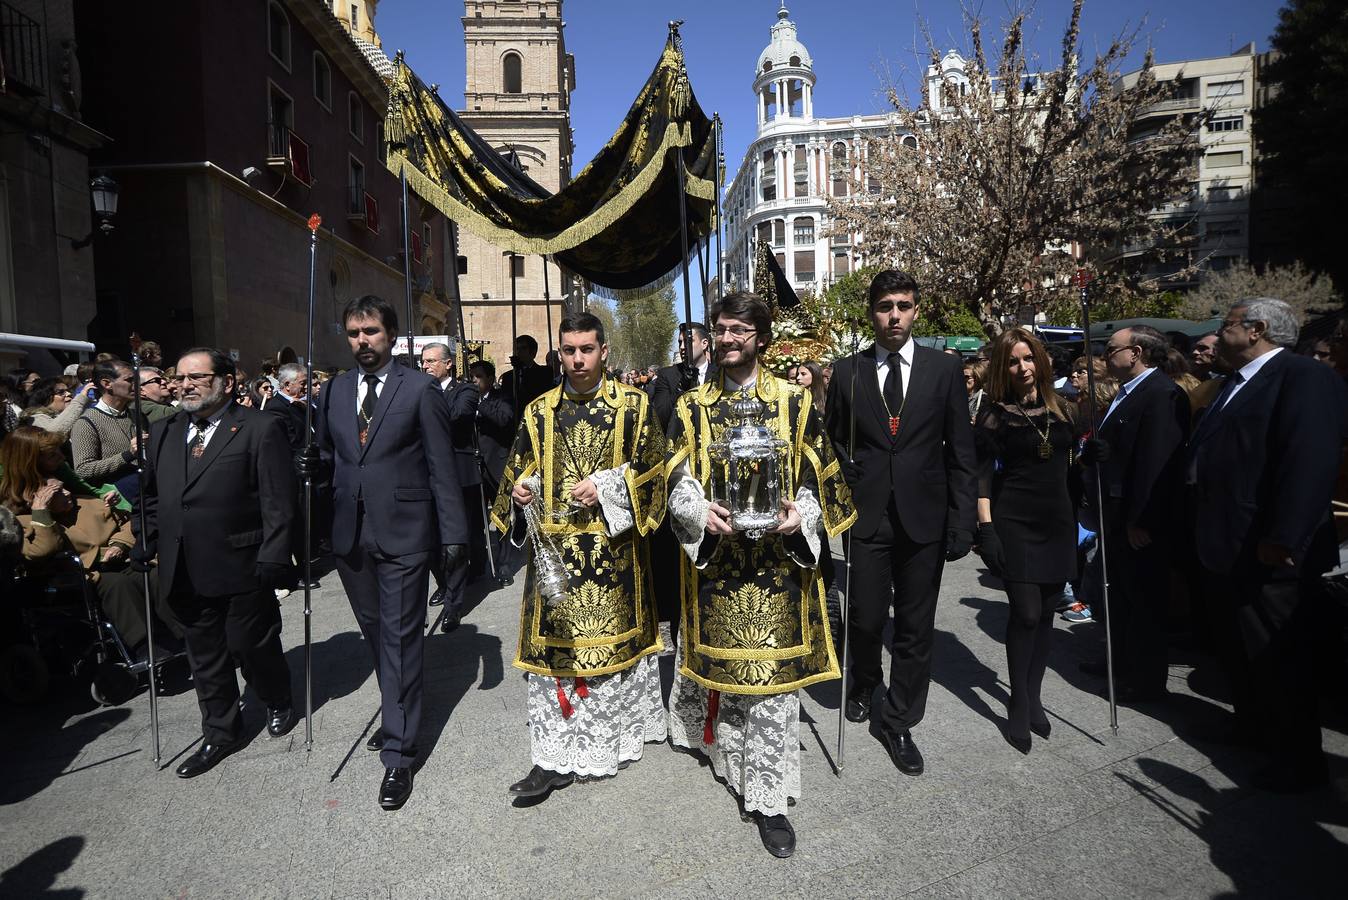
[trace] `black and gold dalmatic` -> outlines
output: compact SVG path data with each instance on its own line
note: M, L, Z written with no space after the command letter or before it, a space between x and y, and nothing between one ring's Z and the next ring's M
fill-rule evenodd
M645 393L605 378L593 394L573 394L560 385L528 404L507 463L492 513L493 525L507 533L515 526L511 493L515 484L537 474L541 480L542 527L559 548L569 574L565 600L550 607L537 592L532 559L527 570L515 666L530 673L554 677L591 677L622 671L647 654L661 650L653 595L650 590L645 536L657 529L666 511L665 442ZM600 508L578 509L569 505L571 489L597 471L615 469L628 463L624 479L632 507L633 527L610 539Z
M704 541L701 569L681 553L683 616L681 673L706 688L730 693L767 695L781 693L841 676L826 617L825 590L817 568L802 567L790 554L785 537L769 534L756 541L740 533ZM856 517L851 495L808 392L760 370L752 392L767 408L765 421L789 446L789 460L782 477L781 496L795 499L801 486L810 489L819 501L825 532L833 538L851 526ZM712 461L706 449L735 421L730 407L736 395L726 389L723 376L680 398L671 427L667 478L683 463L710 498Z

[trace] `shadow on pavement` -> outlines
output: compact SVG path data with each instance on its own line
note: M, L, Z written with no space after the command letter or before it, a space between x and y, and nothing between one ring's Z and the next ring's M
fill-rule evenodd
M1213 897L1253 897L1257 896L1314 897L1341 896L1344 848L1326 826L1348 824L1348 811L1332 786L1300 796L1281 796L1255 792L1240 787L1214 788L1201 776L1168 763L1143 757L1136 762L1143 775L1165 786L1164 791L1120 771L1116 776L1204 842L1214 866L1231 879L1235 890ZM1333 756L1330 769L1343 769L1344 759ZM1189 803L1177 803L1165 793L1174 792Z
M53 885L58 875L70 868L84 847L85 839L79 836L69 836L52 842L6 870L0 873L0 897L55 898L62 900L74 900L85 896L85 891L78 888L53 889Z
M25 722L18 718L7 718L7 724L15 729L13 733L23 735L24 739L0 751L0 770L6 774L0 781L0 805L13 804L32 797L46 788L78 757L85 747L132 716L134 711L126 707L113 708L82 716L68 724L63 724L70 715L69 710L48 706L39 711ZM0 896L9 896L1 889Z
M433 633L427 636L425 649L426 669L424 678L423 715L419 740L422 750L418 765L422 766L433 756L452 714L469 689L476 685L478 690L491 690L503 682L505 666L502 643L497 636L479 631L476 626L466 623L450 634Z
M342 698L358 690L372 675L372 660L360 633L353 630L338 633L312 645L312 661L313 707L315 714L328 702ZM293 696L296 710L302 717L304 713L304 650L302 644L286 650L285 660L290 670ZM248 694L248 705L253 706L261 703L249 689Z

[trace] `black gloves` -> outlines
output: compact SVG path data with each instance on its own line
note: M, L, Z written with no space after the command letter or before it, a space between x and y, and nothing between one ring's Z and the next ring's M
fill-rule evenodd
M973 536L968 530L957 528L952 528L947 530L945 549L945 559L949 562L957 561L970 553L973 543Z
M1097 438L1092 438L1085 441L1081 449L1080 458L1083 463L1094 464L1109 461L1111 454L1111 449L1109 443Z
M450 544L443 546L442 565L442 573L446 576L453 572L461 565L465 565L468 560L467 544Z
M297 474L300 478L316 478L319 473L321 462L319 451L316 445L311 444L294 454L294 467Z
M840 468L849 487L855 489L861 480L862 474L861 468L852 460L840 458Z
M139 573L145 573L151 570L156 555L154 551L145 547L139 542L128 552L128 563L131 569Z
M1005 567L1005 557L1003 548L992 522L978 524L978 554L991 573L999 577L1003 574Z
M273 590L280 589L293 589L297 583L297 578L293 565L259 561L255 568L255 574L262 588Z

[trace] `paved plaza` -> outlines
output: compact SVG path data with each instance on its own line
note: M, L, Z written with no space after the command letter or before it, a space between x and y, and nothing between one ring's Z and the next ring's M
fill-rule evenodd
M303 722L285 739L266 738L259 701L247 694L252 743L211 772L188 782L171 772L200 736L195 696L181 676L160 703L164 770L153 770L147 698L102 710L68 692L38 709L0 708L6 727L0 762L0 897L704 897L1342 897L1348 861L1348 743L1341 715L1324 734L1338 788L1300 797L1273 796L1241 786L1260 760L1248 752L1203 739L1221 731L1225 707L1210 664L1182 650L1172 652L1169 705L1120 709L1119 734L1111 735L1100 683L1077 672L1077 662L1100 652L1100 627L1059 625L1044 694L1054 732L1023 757L999 736L1007 693L1003 645L1006 599L971 557L947 568L937 622L934 682L926 720L914 734L927 759L927 774L914 779L898 773L867 726L849 726L843 778L834 771L838 683L817 686L802 697L803 798L791 816L800 840L795 857L778 861L763 851L754 824L741 821L736 802L698 759L658 744L614 779L571 785L538 806L514 808L505 787L529 770L523 675L510 666L517 631L519 584L483 595L456 632L427 638L424 763L406 808L386 814L375 803L382 768L362 744L376 723L378 696L370 664L336 574L325 575L314 601L314 747L305 752ZM285 645L299 695L302 673L302 595L284 600ZM661 659L668 691L672 658Z

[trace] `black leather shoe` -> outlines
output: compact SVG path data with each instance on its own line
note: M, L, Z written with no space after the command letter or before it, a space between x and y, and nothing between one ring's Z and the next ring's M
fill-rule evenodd
M1030 731L1041 738L1048 739L1051 733L1051 723L1046 719L1041 722L1035 722L1031 721L1029 725Z
M907 730L896 733L883 728L879 732L894 764L902 773L912 776L917 776L922 774L924 770L924 763L923 758L916 744Z
M776 858L788 858L793 854L796 846L796 836L793 828L785 815L766 816L755 812L754 816L764 848Z
M1031 752L1032 742L1030 736L1019 737L1012 734L1009 729L1003 729L1003 736L1007 743L1019 752L1027 755Z
M868 690L854 692L847 698L845 712L847 720L854 723L863 723L870 719L873 690Z
M226 757L241 748L242 744L231 743L227 744L213 744L205 743L176 769L176 776L185 779L196 777L209 771Z
M410 768L400 767L386 768L379 792L379 805L384 809L390 811L400 809L410 797L413 785L413 776Z
M299 718L292 705L281 708L268 708L267 731L271 737L280 737L290 732L295 726Z
M376 729L375 731L367 741L365 745L366 749L370 751L382 751L385 741L385 736L381 729Z
M508 790L513 796L523 799L529 799L545 795L554 789L570 785L574 779L574 775L554 772L535 765L526 777L511 785Z
M503 575L497 579L499 587L508 587L514 585L514 579L513 575Z
M433 607L442 605L445 601L447 593L447 589L443 587L438 587L428 601L428 606Z
M457 629L461 623L461 615L456 609L447 609L442 616L439 629L441 633L450 633Z

